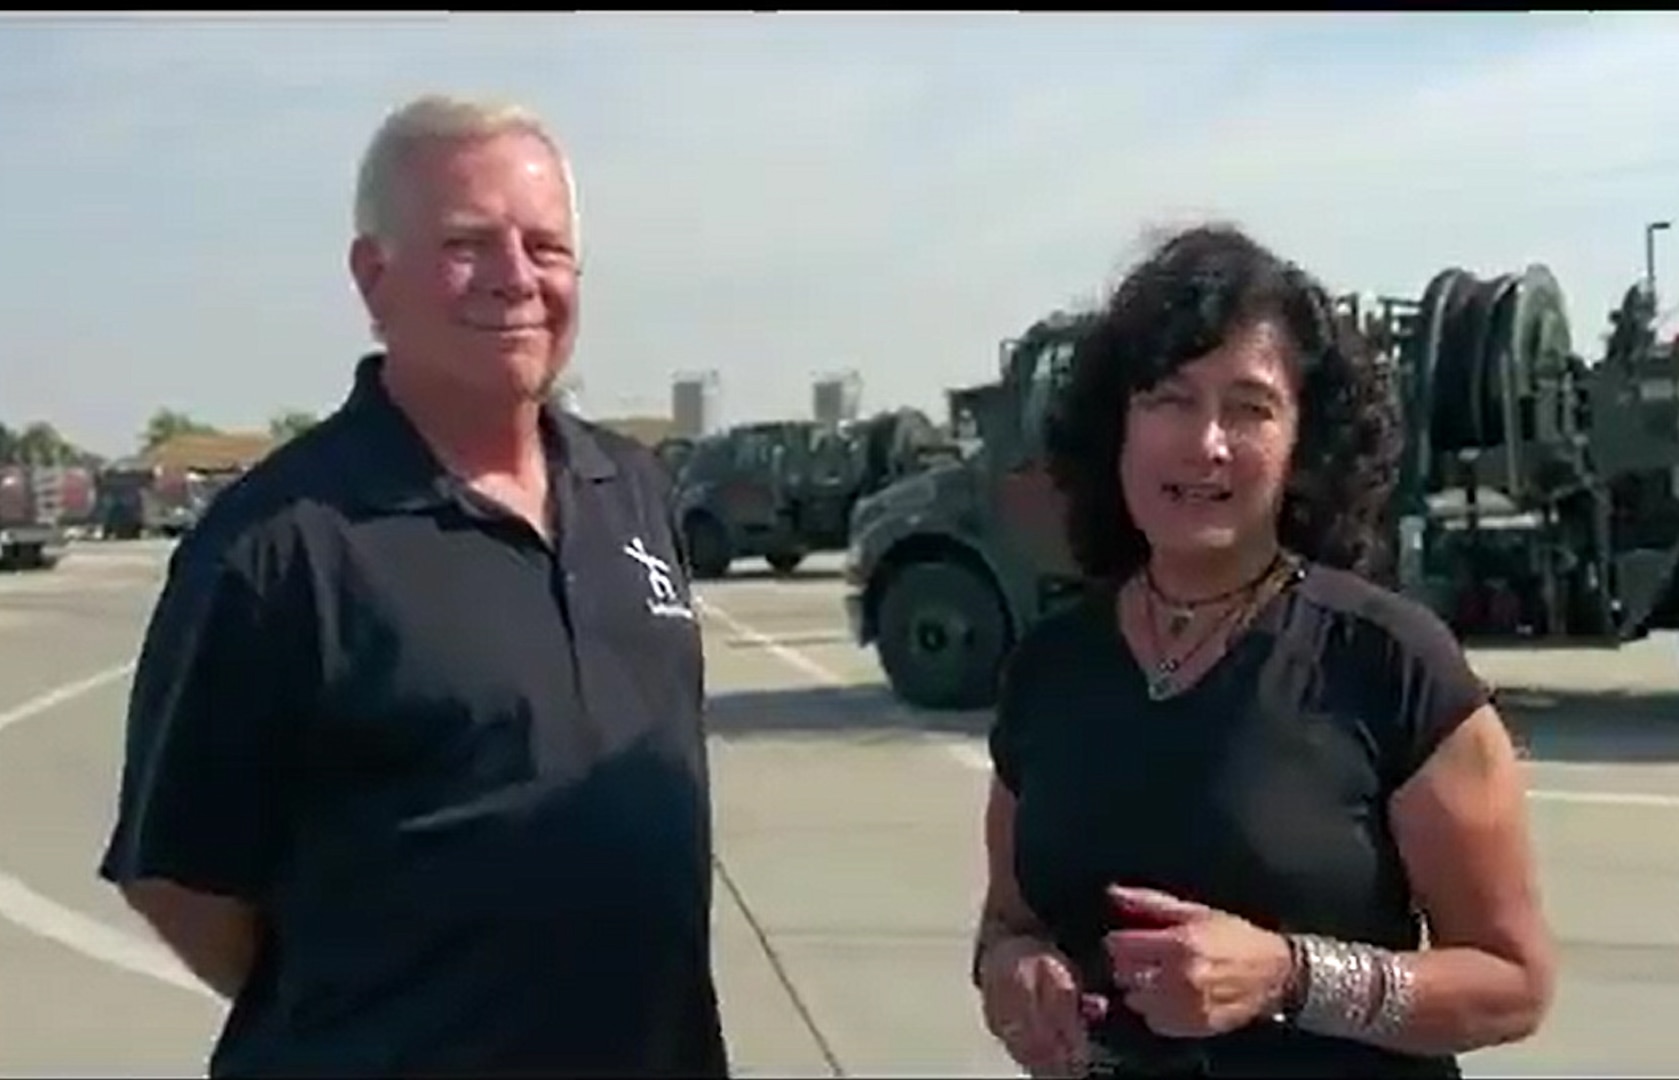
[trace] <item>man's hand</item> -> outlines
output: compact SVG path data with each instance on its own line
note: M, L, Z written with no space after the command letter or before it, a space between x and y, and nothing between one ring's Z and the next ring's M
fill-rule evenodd
M1112 886L1108 895L1126 925L1140 927L1111 932L1103 938L1116 985L1124 991L1123 1004L1142 1018L1151 1030L1163 1036L1185 1038L1214 1035L1234 1030L1276 1010L1287 987L1292 969L1292 956L1286 940L1233 915L1153 890Z

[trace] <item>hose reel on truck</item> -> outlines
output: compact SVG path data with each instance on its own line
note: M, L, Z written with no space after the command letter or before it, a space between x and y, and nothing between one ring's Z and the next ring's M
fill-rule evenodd
M1444 270L1429 281L1400 354L1407 437L1400 544L1425 547L1401 555L1403 585L1429 598L1462 634L1501 636L1603 635L1613 630L1615 619L1609 585L1608 493L1593 474L1589 453L1583 363L1573 355L1565 298L1552 272L1535 264L1522 271L1484 279L1457 267Z

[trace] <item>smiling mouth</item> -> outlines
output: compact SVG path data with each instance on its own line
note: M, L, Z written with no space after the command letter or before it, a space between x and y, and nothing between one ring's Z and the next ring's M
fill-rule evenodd
M1232 496L1231 490L1223 485L1209 484L1179 484L1169 483L1161 486L1164 492L1172 502L1184 504L1215 504L1229 501Z
M462 319L461 323L465 328L484 333L497 334L513 334L545 330L548 324L545 319L532 322L500 323L492 322L480 322L469 319Z

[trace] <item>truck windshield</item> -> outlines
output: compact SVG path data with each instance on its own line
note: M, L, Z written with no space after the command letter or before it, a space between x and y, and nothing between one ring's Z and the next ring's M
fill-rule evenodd
M1043 427L1058 390L1068 377L1074 344L1069 341L1047 342L1040 350L1035 360L1029 360L1030 371L1022 402L1021 431L1032 448L1042 446Z

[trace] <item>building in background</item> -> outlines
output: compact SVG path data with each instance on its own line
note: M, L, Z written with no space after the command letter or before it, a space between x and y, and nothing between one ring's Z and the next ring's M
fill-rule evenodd
M853 370L817 377L813 387L813 419L819 423L827 425L836 425L857 419L860 413L862 392L862 376Z
M683 438L698 438L713 432L720 427L720 378L716 370L696 373L680 373L673 379L671 414L673 436Z
M140 461L151 467L214 473L243 472L264 458L277 444L278 440L267 431L187 433L174 436L141 454Z
M597 418L593 421L606 429L635 440L650 449L656 448L660 443L674 436L674 425L670 417L627 415L607 418Z

